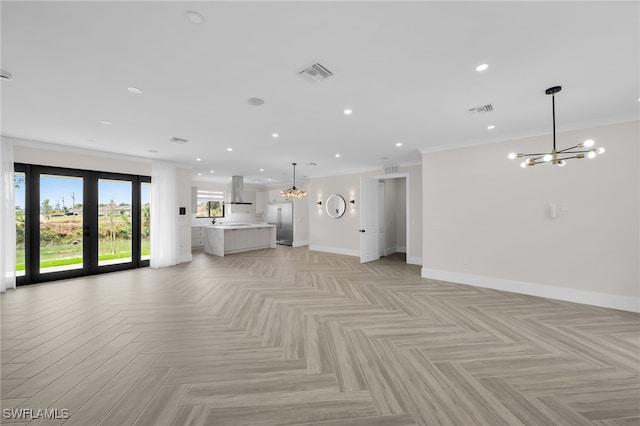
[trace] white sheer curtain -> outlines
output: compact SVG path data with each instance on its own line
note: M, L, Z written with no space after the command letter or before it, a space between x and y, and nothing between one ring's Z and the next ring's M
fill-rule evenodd
M0 283L0 292L16 288L16 236L14 186L14 166L13 143L2 138L0 153L0 172L2 181L0 191L0 196L2 203L0 210L0 239L2 246L2 252L0 255L0 276L2 280Z
M152 180L151 201L150 264L151 268L157 268L175 265L178 257L177 234L177 219L178 215L177 196L177 177L175 164L155 160L152 164Z

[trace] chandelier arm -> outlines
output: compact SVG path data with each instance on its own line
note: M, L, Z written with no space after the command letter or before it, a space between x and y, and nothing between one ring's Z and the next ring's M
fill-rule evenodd
M575 159L579 158L578 159L584 158L585 157L580 157L576 155L576 156L561 158L561 160Z
M557 153L562 153L567 151L570 150L577 148L579 148L582 146L579 144L568 148L566 148L562 150L558 150Z
M587 153L591 151L589 150L585 150L573 151L569 151L563 150L562 152L558 152L558 154L570 154Z
M539 156L541 158L545 155L552 154L550 153L531 153L529 154L522 154L523 157L530 157Z

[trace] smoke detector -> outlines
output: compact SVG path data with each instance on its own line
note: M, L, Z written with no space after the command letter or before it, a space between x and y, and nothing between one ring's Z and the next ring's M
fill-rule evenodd
M248 101L249 104L255 106L261 106L264 104L264 100L260 98L249 98Z
M176 137L173 137L169 140L172 142L179 144L183 144L187 143L187 140L185 139L180 138Z
M310 82L313 83L319 82L325 80L333 75L333 72L323 65L318 62L315 63L300 71L298 74Z
M491 112L493 111L493 107L492 104L488 104L471 108L470 107L467 111L468 115L473 116L486 113Z

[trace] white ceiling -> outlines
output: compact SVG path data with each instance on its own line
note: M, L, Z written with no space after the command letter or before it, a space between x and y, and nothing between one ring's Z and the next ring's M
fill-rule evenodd
M2 82L2 135L189 164L205 178L227 179L232 175L245 175L245 182L290 181L291 162L299 162L298 177L312 177L379 168L386 164L420 162L420 151L487 142L551 132L551 100L543 91L554 84L564 88L556 97L558 130L639 119L639 2L97 2L2 2L2 68L14 74L14 81ZM296 73L318 60L336 73L327 81L311 84ZM465 111L469 108L491 103L495 111L471 118ZM195 26L184 17L186 11L199 11L207 22ZM246 103L249 97L264 98L265 104L259 108ZM168 142L174 136L189 140L184 146ZM129 85L143 89L141 96L128 93ZM476 64L490 64L485 72L474 71ZM354 111L349 117L342 113L347 107Z

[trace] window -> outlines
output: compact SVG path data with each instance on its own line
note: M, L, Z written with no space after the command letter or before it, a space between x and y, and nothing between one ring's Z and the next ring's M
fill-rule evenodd
M222 218L225 216L224 203L224 191L219 191L197 190L197 208L196 217L211 218Z
M18 285L42 282L147 266L149 257L148 233L150 177L144 176L15 163L16 223L16 273Z

